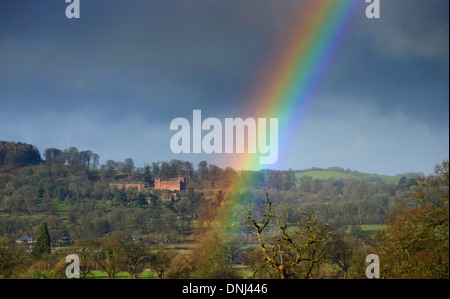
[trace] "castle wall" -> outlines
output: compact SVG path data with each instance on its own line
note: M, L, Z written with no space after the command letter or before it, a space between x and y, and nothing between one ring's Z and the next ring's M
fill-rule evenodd
M169 179L155 179L155 189L159 190L163 190L178 191L186 189L185 178L171 178Z

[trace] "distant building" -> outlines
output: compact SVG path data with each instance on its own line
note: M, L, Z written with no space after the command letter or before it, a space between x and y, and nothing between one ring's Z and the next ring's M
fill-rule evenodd
M155 179L155 185L154 189L159 190L165 190L176 191L185 190L186 188L186 182L185 178L177 177L179 178L175 178L163 179L159 178Z
M24 245L35 245L36 243L36 241L35 241L31 238L26 237L18 240L16 240L16 243Z
M115 189L113 188L122 189L137 188L138 191L143 191L145 188L145 183L143 182L113 182L109 184L110 189Z

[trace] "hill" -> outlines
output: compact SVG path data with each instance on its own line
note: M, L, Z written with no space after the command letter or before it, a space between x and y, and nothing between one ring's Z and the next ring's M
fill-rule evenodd
M349 225L382 225L394 197L409 190L415 181L394 176L371 174L334 167L326 169L284 170L236 171L230 167L223 169L202 160L196 168L191 162L177 160L152 162L143 168L135 167L132 158L127 158L123 162L110 160L100 165L98 155L89 150L80 151L74 147L63 149L49 148L44 150L44 159L40 159L38 149L31 145L2 142L0 146L2 161L14 161L21 164L0 164L0 235L15 239L23 237L34 237L41 222L48 222L52 240L68 236L73 239L86 238L97 239L112 233L119 233L153 241L170 240L182 240L193 231L194 226L209 220L204 220L213 215L214 210L225 197L235 203L252 199L257 205L265 201L265 190L269 190L275 205L282 205L293 210L309 206L315 210L322 221L331 224L337 229L344 229ZM188 189L175 193L168 199L166 194L152 189L155 178L166 179L179 176L186 177ZM125 191L110 189L109 184L117 181L144 182L148 189L141 192L131 190ZM29 160L23 158L21 153L34 153ZM237 194L227 190L232 184Z

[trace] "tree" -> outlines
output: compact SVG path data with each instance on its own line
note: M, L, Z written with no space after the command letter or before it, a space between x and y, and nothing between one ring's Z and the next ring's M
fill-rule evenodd
M122 169L123 172L130 174L134 171L135 167L134 160L131 158L126 158L124 161Z
M348 232L347 235L352 238L357 239L361 239L364 237L364 233L361 228L354 223L348 228Z
M296 180L295 174L293 170L291 169L285 172L284 172L282 189L284 190L288 190L295 186Z
M207 161L202 161L198 163L198 175L199 179L208 179L209 172L208 169L208 165Z
M436 165L434 174L427 177L419 177L417 181L418 186L411 189L407 194L396 198L395 205L390 215L387 229L377 237L382 241L382 245L378 248L380 252L380 259L384 261L381 266L386 277L393 278L449 278L449 173L448 160Z
M299 182L300 189L302 192L307 193L312 193L313 189L313 181L312 177L308 176L304 176L300 178L300 184Z
M63 152L61 150L54 148L46 148L44 152L44 156L46 163L56 163L59 156L63 156Z
M151 165L151 170L152 170L151 174L155 177L159 175L160 169L160 165L158 161L158 163L156 162L152 162Z
M210 180L213 181L213 182L218 180L221 170L222 169L213 164L209 164L208 167L209 168L208 171Z
M277 273L281 279L287 279L290 275L289 271L295 266L303 262L309 262L308 270L305 277L309 277L314 266L326 258L325 254L323 250L323 246L330 234L327 230L326 226L320 225L312 212L303 212L299 210L294 222L289 222L291 217L287 210L285 215L281 214L277 215L266 191L266 206L263 215L259 218L254 219L252 201L250 203L246 219L242 223L252 228L254 233L257 237L258 243L263 253L265 263L262 264L261 268L270 265ZM279 231L278 235L267 236L265 233L270 224L276 225ZM297 227L297 231L293 234L288 233L289 227Z
M112 192L114 192L113 199L113 203L115 206L119 206L121 204L125 204L127 201L126 190L122 189L117 189Z
M49 261L43 260L38 260L40 261L36 261L29 267L24 275L24 278L35 279L47 279L49 278L51 273L50 274L49 269L50 271L52 266Z
M19 272L23 265L25 258L23 251L19 249L16 244L10 245L8 238L4 237L0 237L0 278L4 279L13 278Z
M398 187L400 190L401 191L409 191L411 187L416 186L417 184L416 179L411 179L406 177L402 177L399 181L398 183Z
M144 168L144 174L143 172L144 182L149 186L153 186L153 181L151 171L151 169L149 165L145 165Z
M167 162L163 161L162 163L161 161L161 166L159 167L159 171L157 176L164 179L172 177L173 175L170 164Z
M315 179L313 182L312 193L316 194L320 192L323 188L321 181L319 179Z
M160 249L155 253L150 254L150 262L151 268L157 272L158 278L162 279L163 278L165 273L169 268L173 259L174 258L176 254L172 251L167 249L161 248L163 249Z
M190 259L185 256L181 254L177 254L179 255L176 255L171 264L167 272L167 277L173 279L186 279L190 278L190 273L193 271L192 262Z
M80 162L80 154L77 148L75 147L69 147L68 149L64 150L65 160L66 160L68 164L73 165L79 164Z
M229 279L238 278L232 264L232 253L222 233L217 228L201 236L200 244L195 249L193 255L193 260L194 270L197 276L201 277L203 279Z
M353 261L353 254L358 245L356 240L348 238L349 239L345 239L339 236L335 236L331 242L329 242L327 252L329 261L334 264L338 266L344 273L344 278L348 278L348 274Z
M100 156L96 153L94 153L92 159L93 157L92 167L94 168L98 168L100 159Z
M80 162L84 165L88 167L92 166L91 165L91 161L93 158L93 152L89 150L85 150L87 151L81 151L80 154Z
M38 259L51 252L51 241L48 229L47 224L46 222L42 222L40 225L38 233L36 240L36 246L33 250L33 257Z
M218 202L218 198L214 198L216 199L207 199L203 201L201 205L197 208L198 220L198 226L201 234L205 231L204 225L206 222L207 231L211 231L211 226L213 222L216 218L220 204L220 202Z
M144 207L148 205L147 199L146 195L141 192L137 194L133 203L133 206L142 207Z
M105 164L105 166L106 170L110 171L114 171L117 170L117 163L113 160L107 160Z
M53 279L63 279L67 278L65 271L68 265L64 257L59 260L50 271L50 278Z
M0 166L2 166L2 169L7 169L17 167L21 167L30 164L39 164L42 160L40 154L37 148L34 146L20 142L16 143L14 142L0 141Z
M144 266L149 260L149 254L147 248L141 243L136 242L132 243L125 244L126 261L125 265L125 271L128 272L133 279L137 278L139 274L143 272Z
M282 172L280 171L270 170L267 174L265 180L265 185L270 189L276 189L281 190L283 186L283 179Z
M85 279L90 272L94 269L95 263L94 265L95 259L94 251L95 247L95 242L89 239L79 239L73 244L72 248L78 256L80 261L80 276Z
M185 161L184 164L183 169L184 167L185 172L185 176L189 179L191 179L193 175L193 171L194 172L193 166L191 162Z
M183 166L183 162L181 160L173 159L170 161L170 165L172 170L172 174L173 176L182 177L184 174Z
M105 236L99 240L99 244L98 249L96 253L96 261L98 265L106 271L109 279L114 279L117 273L124 269L125 261L125 251L123 243L115 236Z

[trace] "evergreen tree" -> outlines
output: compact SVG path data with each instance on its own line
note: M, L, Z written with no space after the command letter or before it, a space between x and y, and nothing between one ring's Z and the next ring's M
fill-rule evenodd
M51 244L50 237L48 229L47 224L48 223L44 222L40 224L38 235L36 241L36 246L33 251L33 255L35 258L39 258L43 256L45 254L47 254L51 252Z

